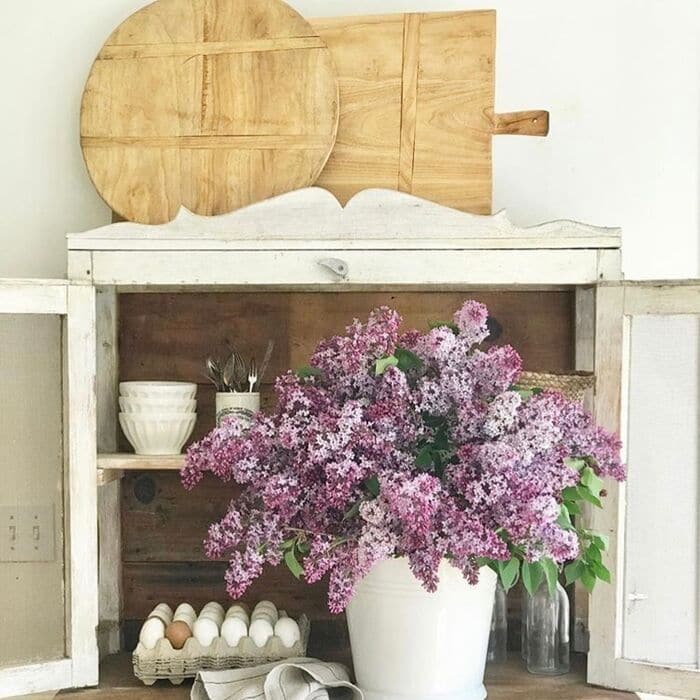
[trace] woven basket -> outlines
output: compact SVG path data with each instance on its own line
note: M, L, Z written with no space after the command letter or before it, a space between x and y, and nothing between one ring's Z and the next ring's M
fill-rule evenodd
M553 390L558 391L571 400L583 403L585 392L594 387L594 373L581 371L574 372L549 373L533 372L523 372L517 382L518 386L527 389L539 388L545 390Z
M230 647L223 638L217 637L209 647L204 647L193 637L188 639L182 649L175 650L167 639L160 639L153 649L148 650L139 642L132 658L134 673L144 684L151 685L160 680L167 680L176 685L204 670L222 670L234 668L255 666L292 657L305 657L310 631L310 624L306 615L301 615L298 621L302 638L291 647L285 647L279 638L273 635L263 648L257 647L250 637L243 637L236 647Z

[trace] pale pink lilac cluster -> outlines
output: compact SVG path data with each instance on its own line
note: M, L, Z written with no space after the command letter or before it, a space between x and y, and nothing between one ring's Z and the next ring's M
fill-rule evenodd
M428 590L435 590L440 561L447 556L470 582L477 582L480 560L508 560L514 547L530 562L547 556L559 564L576 558L580 551L576 532L558 526L562 489L579 484L580 474L564 461L569 457L586 457L599 475L624 479L618 438L599 427L581 406L552 391L524 398L514 387L521 372L521 358L511 346L478 347L488 337L486 306L469 300L454 315L454 324L438 326L425 334L414 331L400 334L400 315L385 306L374 311L365 325L355 320L343 335L321 341L311 359L312 372L283 374L276 381L277 408L269 415L258 413L248 431L232 420L189 449L181 480L192 489L207 471L243 488L222 520L211 526L205 545L208 556L230 560L225 582L230 596L239 598L267 564L278 565L291 545L301 561L305 579L311 583L329 575L329 609L338 613L347 606L357 582L381 559L406 555L413 572ZM406 366L387 366L381 374L376 371L377 360L403 353L413 360Z

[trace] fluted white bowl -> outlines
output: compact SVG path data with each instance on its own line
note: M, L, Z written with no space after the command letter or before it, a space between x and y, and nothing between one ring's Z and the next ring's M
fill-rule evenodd
M185 443L190 436L195 425L196 413L165 413L155 416L141 414L119 413L120 424L125 435L137 454L142 455L173 455L180 454Z
M133 398L146 398L150 399L163 398L190 400L195 398L197 387L196 383L169 381L126 381L119 384L120 393L122 397Z
M121 411L126 413L145 414L180 413L193 412L196 410L196 400L192 399L160 398L149 398L119 397L119 404Z

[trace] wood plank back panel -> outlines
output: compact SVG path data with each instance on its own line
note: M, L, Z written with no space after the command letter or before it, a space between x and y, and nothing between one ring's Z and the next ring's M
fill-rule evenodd
M476 298L486 303L503 330L498 343L511 343L520 351L528 369L566 370L573 366L573 292L469 292L250 293L130 294L120 295L120 376L121 380L164 379L203 382L202 364L208 353L234 342L246 356L263 349L268 338L275 339L276 349L263 394L263 405L272 405L271 381L276 374L306 363L318 339L341 330L355 317L364 319L371 308L387 303L402 312L405 327L425 328L430 320L446 319L467 298ZM236 489L209 478L190 494L181 487L177 472L128 473L123 481L122 512L125 641L131 641L137 624L161 599L172 603L187 600L196 606L213 599L225 601L223 578L224 563L207 561L201 547L208 525L223 514ZM342 617L334 626L326 607L325 584L310 587L294 580L284 567L267 571L250 592L249 601L268 596L293 613L305 611L314 619L330 621L313 634L325 635L323 643L347 651ZM194 437L204 435L213 425L213 389L201 383L198 395L198 423Z

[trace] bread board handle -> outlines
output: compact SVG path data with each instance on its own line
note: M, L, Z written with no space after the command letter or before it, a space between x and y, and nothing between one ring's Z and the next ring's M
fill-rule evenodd
M494 113L489 109L486 115L490 121L493 135L508 135L547 136L549 132L549 112L544 110L537 110L521 111L505 113Z

